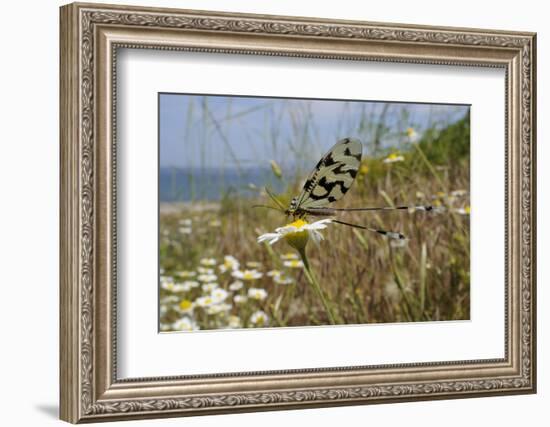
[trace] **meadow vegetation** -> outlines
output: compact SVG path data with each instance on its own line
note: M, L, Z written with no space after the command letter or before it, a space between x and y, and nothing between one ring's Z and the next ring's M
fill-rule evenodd
M350 191L335 206L346 207L413 205L433 205L434 211L354 212L338 215L345 221L403 233L407 240L388 240L380 235L332 223L322 233L325 239L318 247L309 242L307 252L311 266L338 324L352 324L470 319L469 142L469 115L443 128L430 128L418 135L414 128L404 128L399 146L381 146L364 153L360 171ZM256 191L244 196L230 190L218 201L189 201L160 206L160 331L177 331L220 328L308 326L329 324L326 311L304 276L303 265L296 252L283 241L270 245L257 242L258 236L291 222L279 211L252 207L256 204L273 204L262 188L252 188ZM273 161L271 165L278 198L285 204L300 192L307 170L296 173Z

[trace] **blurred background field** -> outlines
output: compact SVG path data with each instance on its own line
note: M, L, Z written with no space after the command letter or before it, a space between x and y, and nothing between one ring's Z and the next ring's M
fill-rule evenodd
M309 260L338 323L351 324L470 319L469 165L469 106L205 96L165 94L160 95L160 293L160 330L165 332L225 328L328 325L325 308L308 285L297 253L283 241L271 246L257 243L257 237L289 222L283 213L251 206L271 203L263 188L268 185L285 205L300 192L305 176L332 145L343 137L355 137L363 142L363 162L352 189L334 206L349 207L407 205L434 205L434 212L407 211L374 213L358 212L340 214L344 221L402 232L408 240L395 242L371 233L332 223L322 232L325 238L320 247L308 244Z

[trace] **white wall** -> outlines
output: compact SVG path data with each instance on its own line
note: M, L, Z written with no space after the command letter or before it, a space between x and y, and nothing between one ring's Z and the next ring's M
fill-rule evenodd
M58 6L62 3L56 0L31 1L7 2L2 5L0 87L0 187L2 204L0 212L0 314L2 329L2 350L0 354L0 387L3 425L43 426L57 424L58 378L58 105ZM223 0L153 1L133 0L133 4L349 19L534 31L538 31L538 87L539 223L538 227L539 261L539 318L538 325L539 395L500 397L370 406L258 413L155 421L128 422L123 425L167 425L209 426L238 424L243 426L318 425L396 425L401 422L413 426L459 426L491 424L500 426L525 425L544 425L550 403L548 366L550 343L546 327L550 321L550 293L547 289L550 271L545 259L550 252L549 234L550 198L547 188L550 178L550 168L542 167L550 161L550 150L544 142L549 139L550 125L540 118L550 117L550 104L547 77L550 73L550 36L544 2L525 0L520 2L500 1L487 2L464 0L450 4L439 1L413 1L372 2L352 0L324 1L275 0L271 1Z

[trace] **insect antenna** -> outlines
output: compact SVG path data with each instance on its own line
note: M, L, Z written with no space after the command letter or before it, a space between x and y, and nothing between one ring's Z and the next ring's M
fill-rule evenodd
M339 212L362 211L382 211L405 210L413 210L424 211L429 212L433 210L433 206L429 205L422 205L418 206L399 206L375 207L353 208L310 208L304 209L309 213L313 215L318 214L322 214L329 215L333 213Z
M402 240L406 238L404 235L398 232L387 231L387 230L373 228L355 224L350 223L339 220L333 219L332 222L352 227L374 232L379 234L384 235L391 239Z

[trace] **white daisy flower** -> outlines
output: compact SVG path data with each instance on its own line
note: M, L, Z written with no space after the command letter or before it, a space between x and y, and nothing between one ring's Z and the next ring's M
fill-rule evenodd
M203 296L198 298L195 300L195 304L200 307L205 308L209 307L215 303L214 299L209 295L205 296Z
M177 275L182 278L190 278L196 276L196 272L192 271L188 271L184 270L185 271L180 271L176 272L176 276Z
M176 309L179 312L183 314L188 314L192 313L195 306L195 304L191 301L187 299L182 299L184 300L181 300Z
M165 297L164 297L160 300L160 304L163 305L171 305L176 303L179 301L179 297L178 297L174 295L170 295Z
M411 127L409 127L408 129L407 127L406 134L408 139L410 143L415 143L419 140L419 136L415 129Z
M232 291L238 291L242 289L244 284L243 283L243 282L238 280L236 281L235 281L229 285L229 290Z
M243 304L247 302L248 301L248 297L243 295L235 295L233 299L233 300L235 303L236 304Z
M218 283L214 282L209 282L204 284L203 284L201 288L202 288L203 292L209 293L213 292L217 287L218 289Z
M258 310L252 314L250 318L250 322L255 326L261 327L268 326L269 322L269 318L266 313L260 310Z
M471 210L470 206L466 206L464 207L460 207L462 208L455 209L455 212L461 215L470 215L470 210Z
M231 304L223 303L221 304L215 304L207 308L207 313L210 315L215 315L228 312L231 310L232 306Z
M207 283L209 282L213 282L217 280L217 276L214 274L202 274L197 277L197 279L201 282Z
M304 266L303 262L300 260L290 260L288 261L284 261L283 264L285 267L292 268L303 268Z
M286 260L290 260L299 259L299 255L297 253L293 252L288 252L286 253L281 255L281 259Z
M176 331L190 331L197 330L200 328L199 327L195 321L190 318L186 316L176 321L172 324L172 329Z
M386 157L383 161L383 163L389 164L392 163L401 162L405 160L403 156L396 153L392 153Z
M245 270L243 271L237 270L232 272L232 276L237 279L250 281L251 280L255 280L260 278L264 275L262 273L257 271L258 270Z
M192 224L192 219L181 219L178 221L179 225L190 227Z
M229 294L226 290L219 288L212 290L211 295L211 296L215 303L220 303L224 301L225 301Z
M178 229L181 234L185 234L188 235L192 233L192 228L190 227L179 227L179 229Z
M215 258L203 258L200 260L200 264L207 267L215 266L216 264L217 263Z
M248 296L250 299L254 299L259 301L263 301L267 298L268 294L266 290L262 288L250 288L248 291Z
M219 268L222 273L224 273L231 270L236 270L239 268L240 264L238 260L234 257L230 255L226 255L225 257L224 255L224 260L223 264L220 265Z
M242 323L241 319L238 316L232 315L228 317L228 327L231 328L238 328L242 327Z
M173 292L184 292L189 290L189 286L184 284L185 283L174 283L171 290Z
M161 288L168 291L173 292L175 284L173 280L174 279L161 277Z
M283 273L279 270L271 270L267 272L266 275L270 277L276 277L282 274Z
M198 273L201 274L215 274L215 270L211 268L207 268L199 266L197 269Z
M167 332L172 330L172 324L161 323L160 326L160 331L163 332Z
M281 285L287 285L293 283L293 279L292 279L289 277L281 274L274 277L274 282Z
M325 219L314 222L310 224L301 218L286 226L277 228L274 233L267 233L258 237L257 240L260 243L265 241L271 245L283 238L292 246L299 250L304 248L309 238L311 237L315 244L319 244L323 237L319 230L327 228L327 224L331 223L333 219Z
M191 280L187 280L189 281L185 281L181 284L182 286L182 290L186 292L187 292L194 288L196 288L201 285L200 284L199 282Z

